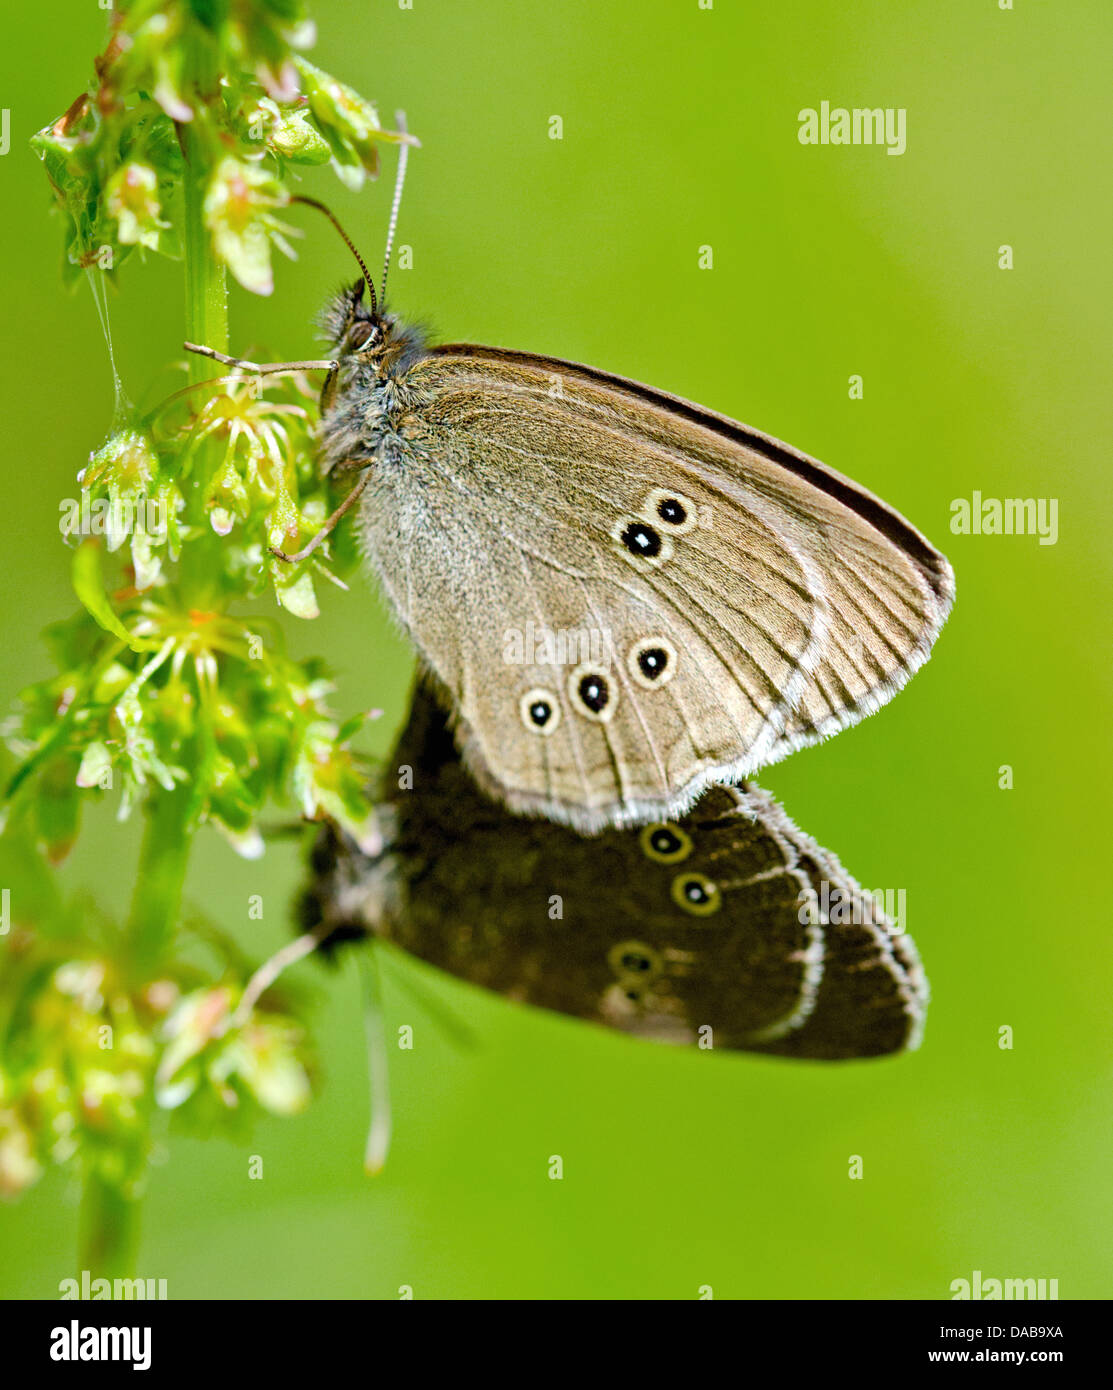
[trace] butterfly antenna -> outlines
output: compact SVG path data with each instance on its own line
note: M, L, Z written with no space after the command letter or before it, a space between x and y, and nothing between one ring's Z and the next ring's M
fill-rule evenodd
M388 1156L391 1136L391 1115L389 1091L389 1070L382 1005L381 981L375 942L370 942L370 949L361 955L360 963L364 1000L364 1021L367 1046L370 1095L370 1119L364 1158L364 1171L373 1176L382 1172Z
M399 158L387 235L383 271L381 281L383 302L386 302L386 285L391 262L392 249L397 223L405 178L408 157L409 143L405 141L400 145ZM397 111L395 119L398 132L404 136L407 132L405 112Z
M304 195L293 195L290 201L312 207L326 216L340 235L360 267L369 293L372 315L378 314L378 300L372 278L363 259L338 219L325 204Z

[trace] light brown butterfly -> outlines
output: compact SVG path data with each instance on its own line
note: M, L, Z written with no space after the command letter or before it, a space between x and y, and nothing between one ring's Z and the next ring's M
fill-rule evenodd
M334 300L324 322L334 355L315 364L329 370L322 395L322 462L334 477L356 479L344 503L309 545L285 559L301 562L358 499L358 533L386 600L452 709L463 758L482 787L516 812L541 815L586 832L680 816L714 783L734 780L853 723L885 703L926 659L954 598L949 563L897 512L862 487L789 446L700 406L623 378L560 359L463 344L430 347L417 330L384 310L364 266L364 278Z

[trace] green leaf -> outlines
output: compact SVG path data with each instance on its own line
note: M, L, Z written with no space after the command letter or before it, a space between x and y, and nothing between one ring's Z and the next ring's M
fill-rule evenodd
M102 628L124 641L133 650L139 652L147 649L147 645L134 637L123 624L112 609L103 584L99 560L99 547L95 541L85 541L75 551L72 572L72 580L74 591L86 609Z

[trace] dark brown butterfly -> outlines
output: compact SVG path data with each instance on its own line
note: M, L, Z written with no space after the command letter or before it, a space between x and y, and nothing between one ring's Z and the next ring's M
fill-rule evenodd
M801 1058L840 1059L875 1056L917 1046L929 993L915 948L829 853L796 828L773 799L754 785L712 787L679 819L586 837L566 827L512 815L478 788L462 764L444 713L427 688L419 688L394 758L402 774L383 790L385 850L370 858L333 828L324 831L314 853L315 881L303 901L306 924L332 940L372 933L467 981L519 1000L650 1038Z

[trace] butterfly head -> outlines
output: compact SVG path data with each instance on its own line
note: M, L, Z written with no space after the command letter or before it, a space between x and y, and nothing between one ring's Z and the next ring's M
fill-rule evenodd
M378 304L373 296L368 301L365 281L362 277L352 285L342 290L329 305L324 316L323 326L334 355L342 361L354 359L360 366L370 366L376 375L383 377L394 376L405 370L424 350L423 335Z

